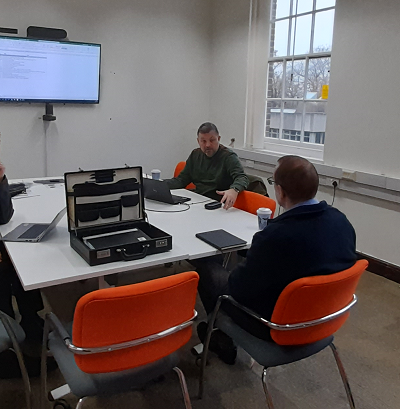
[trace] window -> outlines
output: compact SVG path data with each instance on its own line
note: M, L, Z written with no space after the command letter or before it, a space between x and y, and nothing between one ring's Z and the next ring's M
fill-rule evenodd
M269 150L269 145L288 145L322 151L325 139L326 117L326 109L328 97L331 60L331 53L335 7L335 0L271 0L270 39L270 51L268 61L268 74L267 83L265 148Z
M268 133L268 137L273 138L279 138L279 129L271 128L269 128Z

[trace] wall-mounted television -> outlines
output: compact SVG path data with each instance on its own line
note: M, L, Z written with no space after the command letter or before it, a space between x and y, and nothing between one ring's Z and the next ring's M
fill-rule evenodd
M0 102L34 102L57 103L75 103L94 104L99 103L100 73L100 60L101 48L100 44L61 41L43 40L27 38L0 36Z

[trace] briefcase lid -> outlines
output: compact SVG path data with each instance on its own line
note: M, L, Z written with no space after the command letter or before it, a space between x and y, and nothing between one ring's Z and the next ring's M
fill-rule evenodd
M68 231L73 231L110 226L119 226L123 227L133 221L141 221L145 220L142 171L142 167L123 167L125 168L93 170L89 171L69 172L64 175L66 195L68 222Z

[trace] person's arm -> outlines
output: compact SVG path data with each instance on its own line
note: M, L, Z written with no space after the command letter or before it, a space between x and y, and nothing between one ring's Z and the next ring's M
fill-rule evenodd
M4 165L0 163L0 224L6 224L11 218L14 212L10 194L9 187L7 179L5 175L5 169Z
M230 187L238 192L245 190L248 186L249 180L237 155L230 155L227 159L227 168L229 173L233 180L233 182Z
M221 201L224 205L224 209L228 209L233 206L237 198L238 193L246 189L249 183L248 178L244 171L239 159L236 154L230 154L226 160L225 167L226 165L227 170L233 181L229 189L224 191L217 191L217 194L220 194L222 196Z
M166 183L167 182L170 189L174 189L185 188L188 184L192 182L192 179L190 171L191 156L189 156L189 157L184 168L178 176L170 179L166 179Z
M231 295L239 302L251 307L259 302L260 298L268 302L269 293L275 293L274 289L282 278L282 269L281 262L286 256L281 252L285 250L280 248L279 242L275 244L273 234L263 231L255 234L253 238L251 246L247 253L245 261L234 268L229 277L229 290Z

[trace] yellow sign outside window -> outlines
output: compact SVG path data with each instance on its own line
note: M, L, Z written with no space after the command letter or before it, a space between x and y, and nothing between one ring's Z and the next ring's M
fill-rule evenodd
M329 89L329 85L322 85L322 88L321 99L328 99Z

